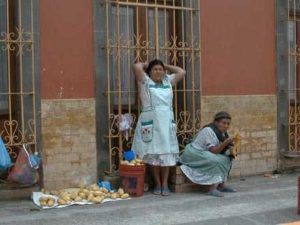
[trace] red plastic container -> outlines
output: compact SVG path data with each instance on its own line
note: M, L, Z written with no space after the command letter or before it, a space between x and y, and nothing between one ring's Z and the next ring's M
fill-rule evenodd
M130 194L130 196L136 197L143 196L144 190L144 183L145 169L145 165L136 166L120 165L119 169L119 173L121 177L122 181L122 188L123 188L125 192Z

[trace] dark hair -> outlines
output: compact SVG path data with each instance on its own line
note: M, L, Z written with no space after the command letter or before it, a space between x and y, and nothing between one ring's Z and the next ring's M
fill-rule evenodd
M222 119L230 119L231 121L231 115L228 113L224 111L221 111L217 113L214 118L214 121L220 121Z
M156 65L160 65L164 68L162 69L165 69L165 67L162 61L157 59L155 59L151 61L148 65L147 69L145 71L150 77L150 73L153 66L154 67Z

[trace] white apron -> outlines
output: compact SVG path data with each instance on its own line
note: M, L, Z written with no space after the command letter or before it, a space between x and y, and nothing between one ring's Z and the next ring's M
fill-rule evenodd
M141 99L143 108L137 123L132 148L140 158L144 158L145 155L178 154L179 150L176 134L176 126L172 109L173 94L172 90L172 86L168 75L165 76L160 86L156 84L145 74L145 78L141 85Z

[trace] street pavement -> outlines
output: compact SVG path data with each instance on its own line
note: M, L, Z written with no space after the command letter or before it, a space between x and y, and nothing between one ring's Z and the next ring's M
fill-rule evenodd
M40 210L30 200L14 201L0 201L0 225L91 225L144 225L161 224L166 225L170 224L185 225L272 225L300 221L300 216L297 215L297 178L300 174L295 173L293 174L284 174L273 177L255 176L242 179L233 179L229 181L230 186L236 188L239 192L227 194L224 198L220 198L209 196L201 192L171 194L169 197L157 196L147 193L142 197L128 200L113 202L109 202L99 205L73 206L61 209Z

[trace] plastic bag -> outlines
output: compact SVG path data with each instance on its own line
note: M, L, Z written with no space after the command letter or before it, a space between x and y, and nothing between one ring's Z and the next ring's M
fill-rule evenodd
M37 152L36 151L33 155L32 153L29 149L28 151L27 145L23 144L23 149L24 149L26 154L27 154L30 166L35 169L38 169L41 161L40 157L39 157Z
M119 122L118 124L119 130L124 136L127 141L128 139L128 132L130 128L131 130L131 126L133 122L133 118L131 114L125 113L127 114L121 114L119 118Z
M12 164L11 159L5 146L1 137L0 138L0 171L3 171L9 168Z
M39 178L37 170L32 167L29 160L29 153L23 148L21 148L19 153L15 164L10 173L9 172L8 180L14 182L25 185L31 185L37 183Z

